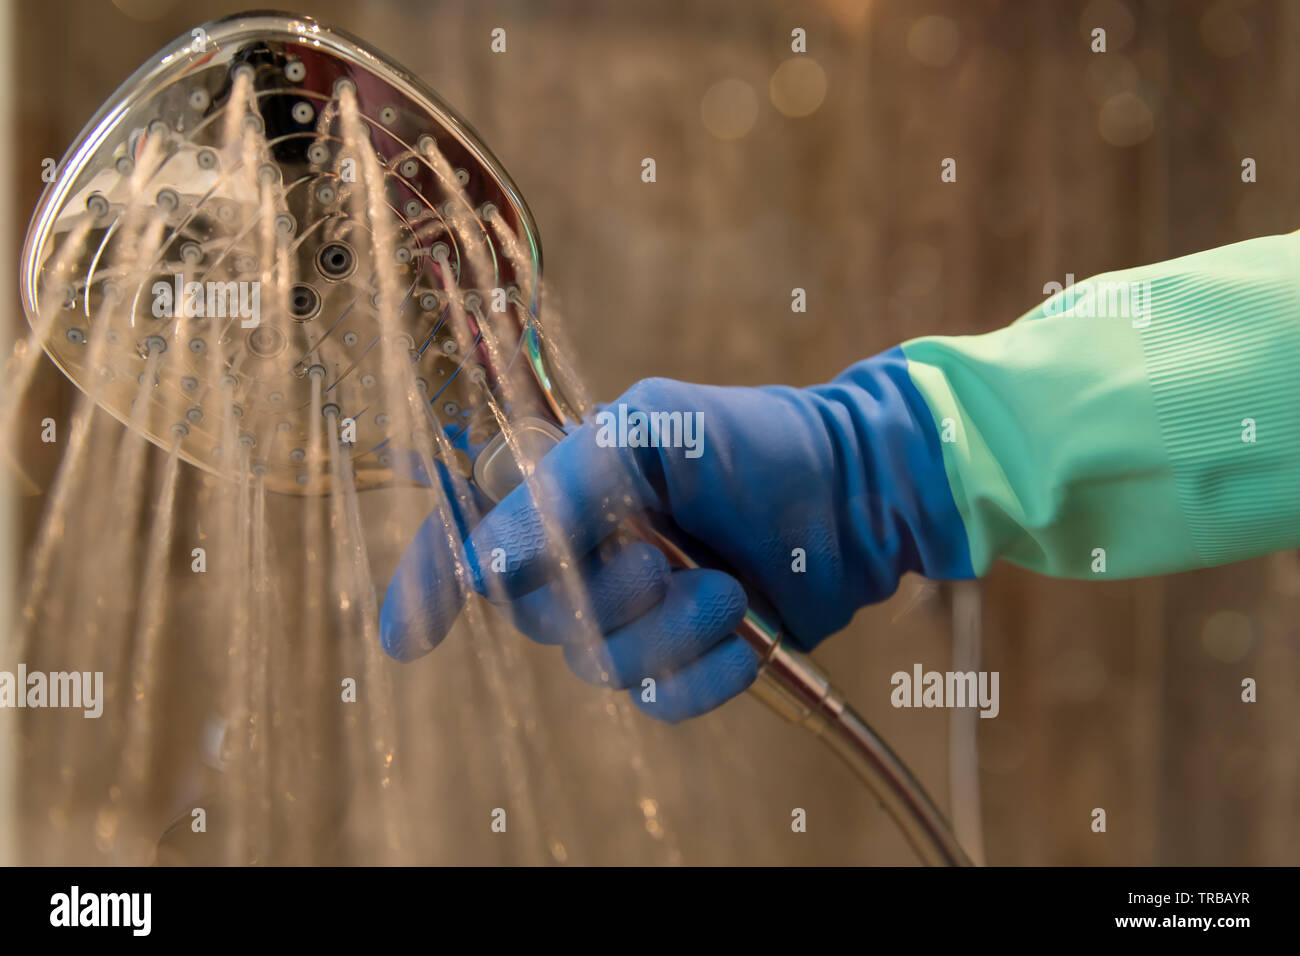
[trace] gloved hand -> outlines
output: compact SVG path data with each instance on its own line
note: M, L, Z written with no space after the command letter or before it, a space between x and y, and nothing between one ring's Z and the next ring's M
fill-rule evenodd
M632 689L632 700L651 716L673 722L708 711L747 688L757 675L757 656L733 631L746 612L746 592L732 575L709 569L673 570L657 547L616 534L624 518L645 511L660 512L708 549L775 607L787 628L786 639L805 651L845 625L859 607L889 597L907 570L939 578L971 577L969 549L948 485L933 416L909 380L905 357L898 348L859 363L829 384L808 389L711 387L653 378L639 383L544 456L531 483L544 502L545 527L528 485L519 486L483 517L466 540L464 559L474 589L508 605L517 628L537 642L562 645L570 669L589 682ZM385 649L406 659L428 647L429 622L447 617L428 576L447 573L452 561L436 553L447 539L442 529L425 527L406 554L387 596L380 623ZM581 640L546 528L568 542L602 641L594 649ZM658 445L638 446L637 413L676 415L687 427L658 435ZM648 676L656 680L655 702L641 701L641 681ZM623 416L630 426L620 443L618 423Z

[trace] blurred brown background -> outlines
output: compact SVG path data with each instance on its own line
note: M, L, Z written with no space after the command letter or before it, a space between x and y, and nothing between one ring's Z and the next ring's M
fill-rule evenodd
M1296 116L1300 101L1300 3L1281 0L886 0L567 2L322 0L301 11L358 34L422 76L467 117L515 177L541 226L547 273L592 395L609 398L648 374L725 384L822 382L855 360L921 334L978 332L1004 325L1042 299L1045 285L1300 226ZM983 667L1001 672L1001 716L977 722L984 857L992 864L1300 863L1300 661L1300 561L1288 554L1212 571L1133 583L1067 584L1000 567L982 586ZM545 772L581 832L588 862L911 863L911 853L875 804L821 747L746 698L686 727L638 726L646 760L638 775L615 764L574 714L601 707L601 695L569 677L557 655L523 646L548 744ZM17 220L10 227L19 239L41 188L40 159L60 155L95 109L142 60L174 37L242 5L204 0L46 0L16 4ZM948 808L950 714L889 707L889 674L916 663L947 670L952 646L951 589L908 580L890 603L866 611L818 653L848 695ZM490 759L469 783L429 758L427 800L411 797L432 828L485 832L431 841L430 862L531 861L480 827L504 780ZM406 700L443 706L459 692L467 652L452 651L394 671ZM482 751L473 713L452 730L432 711L406 728L413 741L448 735ZM72 388L47 366L35 387L46 402L66 404ZM32 480L47 488L57 452L35 449ZM21 499L28 539L38 523L42 496ZM1241 679L1259 680L1259 703L1240 702ZM808 810L808 833L790 833L793 807ZM957 159L957 183L940 183L940 160ZM1090 832L1092 808L1107 809L1108 833ZM807 289L808 313L791 313L792 288ZM1257 160L1258 183L1241 183L1242 158ZM507 30L507 53L490 52L490 30ZM640 181L642 157L657 160L657 183ZM1107 30L1107 53L1090 52L1092 28ZM807 54L791 53L792 29L806 30ZM668 837L643 826L645 815L662 820Z

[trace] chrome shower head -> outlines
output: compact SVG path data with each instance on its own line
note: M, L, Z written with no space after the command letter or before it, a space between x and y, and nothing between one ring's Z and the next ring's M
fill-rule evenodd
M346 429L357 488L377 487L401 479L393 455L407 441L389 404L403 399L385 354L409 357L410 380L431 420L490 493L511 483L490 396L510 392L510 415L549 442L576 413L549 369L537 325L542 255L533 218L506 172L467 124L416 78L358 39L302 16L252 12L207 24L178 39L141 66L92 118L61 162L33 217L22 256L21 289L26 314L54 362L109 412L197 466L227 475L255 471L277 492L318 493L330 488L331 472L308 452L316 414L336 415Z

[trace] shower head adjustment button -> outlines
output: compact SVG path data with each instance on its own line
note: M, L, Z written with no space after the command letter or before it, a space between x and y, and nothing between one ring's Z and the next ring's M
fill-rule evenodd
M518 419L511 425L512 441L508 442L505 432L499 432L479 454L473 464L473 475L476 486L494 502L499 501L525 479L516 460L516 453L526 463L535 462L565 437L558 427L542 419L529 416Z

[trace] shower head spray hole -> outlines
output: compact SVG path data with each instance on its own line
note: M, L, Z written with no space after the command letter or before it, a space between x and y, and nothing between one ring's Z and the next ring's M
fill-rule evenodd
M343 242L334 241L321 246L316 255L316 267L323 277L333 280L339 280L351 275L356 266L356 256L351 246Z
M260 325L250 331L247 338L247 343L250 351L259 358L271 358L281 353L287 345L286 337L281 330L272 326Z
M297 321L304 322L313 318L319 313L321 306L321 296L312 286L305 284L297 284L292 289L290 295L290 309L292 317Z

